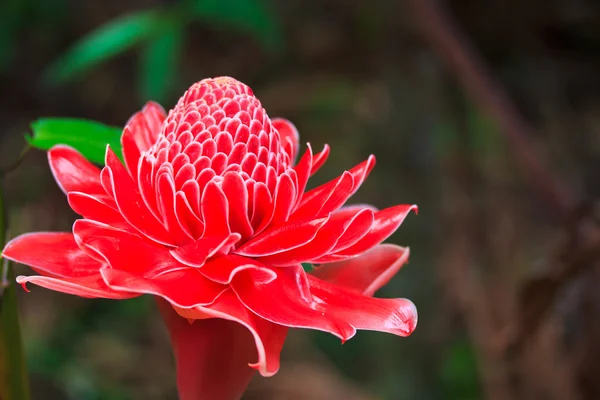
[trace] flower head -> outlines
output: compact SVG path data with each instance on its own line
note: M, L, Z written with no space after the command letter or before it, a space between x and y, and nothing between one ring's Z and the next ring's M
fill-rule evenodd
M122 134L124 165L109 147L106 153L106 166L100 170L72 148L58 145L48 152L50 165L73 210L83 217L75 222L72 233L34 233L21 236L7 244L3 256L29 265L41 275L17 278L24 285L28 282L78 296L123 299L149 293L163 299L161 309L171 333L180 370L202 355L189 355L191 343L200 343L194 335L202 335L213 319L227 320L253 336L257 359L242 359L267 377L279 369L279 355L288 327L316 329L329 332L346 341L359 329L376 330L406 336L414 330L418 318L413 303L404 299L376 299L371 296L394 275L408 257L408 248L379 244L396 230L414 205L401 205L382 210L366 205L343 206L352 194L356 192L375 164L373 156L330 182L306 192L307 180L326 162L329 147L315 155L309 146L296 164L300 141L296 128L286 119L270 119L249 87L229 77L205 79L193 85L167 115L156 103L149 103L129 120ZM302 262L317 265L313 272L305 273ZM183 379L180 372L180 387L183 380L202 381L196 375Z

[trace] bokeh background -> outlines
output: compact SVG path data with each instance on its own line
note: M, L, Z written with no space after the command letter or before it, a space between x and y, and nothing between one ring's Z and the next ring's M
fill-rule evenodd
M120 126L150 98L170 108L189 85L205 77L231 75L250 85L271 116L287 117L298 126L303 141L319 149L325 142L332 146L332 156L311 185L330 179L375 153L379 164L354 199L384 207L401 203L418 203L419 216L411 215L390 241L411 247L411 262L377 295L409 298L416 302L420 315L419 327L409 339L364 331L342 346L336 338L318 332L296 331L288 337L279 374L270 379L255 378L244 399L336 400L397 399L599 399L600 395L600 276L597 259L600 238L595 200L600 193L600 3L590 0L284 0L87 0L1 0L0 11L0 166L12 164L24 146L31 121L44 116L80 117ZM151 298L122 301L85 300L33 287L29 295L19 289L19 304L33 399L175 399L174 370L167 338ZM76 217L53 180L43 151L31 150L5 180L12 236L28 231L69 230ZM27 267L17 266L17 273L29 273Z

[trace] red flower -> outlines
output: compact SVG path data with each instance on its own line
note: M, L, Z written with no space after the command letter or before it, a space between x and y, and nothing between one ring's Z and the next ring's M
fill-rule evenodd
M75 222L72 233L31 233L13 239L2 252L5 257L31 266L41 276L17 277L17 281L24 285L29 282L57 291L93 298L125 299L148 293L156 296L171 336L178 365L178 382L182 400L239 398L252 374L247 362L265 377L277 373L280 354L288 327L315 329L332 333L344 341L355 335L357 329L373 330L408 336L414 329L418 318L414 305L406 299L376 299L371 296L395 274L408 257L408 248L379 244L394 232L414 205L401 205L382 210L365 205L341 207L359 187L375 164L374 156L331 181L305 193L306 181L326 162L329 147L314 156L310 146L295 165L299 144L298 132L290 122L279 118L271 121L249 87L229 77L202 80L190 88L167 117L160 106L152 102L128 121L122 136L125 167L109 147L106 153L106 165L101 171L70 146L56 146L48 152L50 166L72 209L84 218ZM319 265L307 275L300 263Z

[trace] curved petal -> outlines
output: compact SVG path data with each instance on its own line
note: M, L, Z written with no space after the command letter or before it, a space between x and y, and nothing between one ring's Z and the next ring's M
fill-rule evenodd
M275 254L290 250L301 246L313 240L322 226L330 219L328 217L299 223L286 223L280 226L273 227L266 230L262 233L235 250L235 254L250 257L255 257Z
M142 110L132 116L125 126L123 134L121 137L121 142L123 149L123 154L126 165L130 173L135 178L139 159L142 152L146 151L155 143L160 132L162 124L166 117L164 109L158 104L154 102L148 102Z
M254 275L255 283L268 283L276 279L277 275L272 270L265 267L264 265L253 259L234 255L228 255L213 259L204 265L200 270L202 274L213 281L223 284L230 284L237 273L247 269L254 269L257 271Z
M351 172L345 171L341 176L310 191L304 194L298 208L291 217L292 220L300 220L308 218L317 218L336 210L341 207L350 196L354 186L354 179Z
M2 256L10 260L30 266L35 272L51 277L68 279L95 276L99 276L99 271L104 264L94 259L84 252L77 244L72 233L52 232L39 232L21 235L9 241L2 252Z
M324 310L325 314L344 321L357 329L377 331L390 333L400 336L409 336L416 328L418 316L416 308L412 302L406 299L380 299L360 294L355 291L336 286L309 275L308 279L311 293L314 299Z
M73 232L76 242L92 256L116 269L126 271L149 278L162 273L173 270L187 268L172 257L167 249L150 241L130 232L122 230L91 220L77 220L73 227Z
M171 256L180 262L194 268L201 268L209 258L220 252L225 253L240 239L240 235L237 233L232 233L225 237L212 237L202 238L198 240L170 251Z
M411 210L417 211L417 205L399 205L376 212L374 222L369 232L361 239L353 245L345 249L321 258L317 261L322 263L329 262L340 261L361 254L379 244L393 233L401 224Z
M156 219L145 204L132 178L110 148L107 148L106 157L106 166L102 172L103 181L110 191L117 204L119 210L125 220L141 233L160 244L173 245L172 239L167 231L160 221Z
M57 145L48 150L48 158L50 167L56 181L63 192L67 193L73 191L77 191L90 194L106 194L100 182L100 169L88 161L83 155L73 148L65 145Z
M330 147L326 144L325 143L323 150L315 155L312 160L312 164L310 174L310 176L314 175L323 165L326 161L329 155L330 151Z
M231 286L242 303L260 317L276 324L290 327L314 329L332 333L344 341L352 337L356 331L349 323L327 313L327 309L313 299L309 291L306 274L300 265L292 267L276 269L277 279L265 284L255 284L254 279L257 273L251 269L240 271L233 279Z
M344 261L323 265L314 269L310 274L336 285L342 286L347 289L355 290L367 296L373 296L375 292L389 282L389 281L409 259L409 249L395 245L389 244L384 244L375 247L367 252L357 257Z
M283 147L290 157L290 160L293 162L299 151L299 142L300 138L299 133L296 127L289 120L282 118L275 118L271 120L271 124L279 133L282 147Z
M70 192L68 195L68 202L73 211L87 219L89 219L104 223L112 226L124 229L133 229L122 216L116 208L116 204L114 207L106 203L108 195L103 197L90 195L82 192Z
M135 293L121 292L115 291L106 286L100 275L81 278L70 278L67 280L57 278L42 276L18 276L16 280L27 292L26 284L31 283L52 290L67 294L74 295L86 298L126 299L140 296Z
M149 294L161 297L168 301L175 306L183 308L190 308L212 304L228 287L211 281L204 277L196 268L189 268L166 272L158 276L147 279L139 275L112 268L103 268L100 272L105 283L114 290L141 294Z

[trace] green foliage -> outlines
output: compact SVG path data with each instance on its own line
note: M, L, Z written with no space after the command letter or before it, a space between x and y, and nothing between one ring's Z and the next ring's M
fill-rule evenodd
M162 34L151 38L142 46L139 63L140 73L140 94L142 99L155 99L160 100L168 98L169 93L172 88L177 75L179 62L184 42L184 31L181 26L173 23Z
M107 126L98 122L79 119L55 118L44 118L33 122L31 126L34 135L25 137L30 145L43 150L47 150L58 144L65 144L73 147L83 154L85 158L95 163L104 164L105 154L107 143L111 148L122 160L120 139L122 131L121 128Z
M188 0L179 2L169 7L163 7L129 14L111 21L84 37L50 66L45 73L45 83L60 84L81 76L98 65L137 46L141 46L139 71L140 79L140 95L143 103L150 98L160 102L168 99L175 82L185 37L185 29L192 21L199 21L218 27L223 27L255 36L267 50L277 51L282 49L282 31L276 20L261 0Z
M46 72L46 81L53 83L60 83L80 75L98 64L123 52L160 31L165 25L164 17L156 9L123 16L112 21L86 36L69 50L53 64L49 68Z

